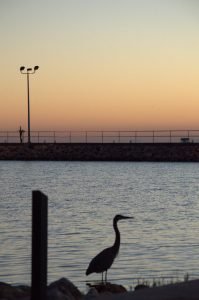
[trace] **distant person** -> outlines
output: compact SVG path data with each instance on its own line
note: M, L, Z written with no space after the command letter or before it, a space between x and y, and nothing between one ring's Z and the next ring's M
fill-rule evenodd
M21 127L21 125L19 129L20 143L23 143L24 136L24 132L25 132Z

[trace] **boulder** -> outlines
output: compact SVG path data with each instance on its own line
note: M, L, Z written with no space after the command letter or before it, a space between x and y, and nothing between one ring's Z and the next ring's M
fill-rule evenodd
M11 300L20 299L28 299L28 298L30 295L30 287L26 286L18 286L16 287L6 283L0 282L0 299Z
M99 295L98 291L93 287L91 287L88 292L84 297L83 300L95 300Z
M95 289L99 294L104 293L109 293L114 294L123 293L127 291L126 288L125 288L121 285L114 284L110 283L106 282L108 283L93 284L95 285L91 284L88 285L92 288L96 288Z
M78 300L82 299L83 295L82 294L78 289L72 282L65 278L62 278L52 283L48 286L47 293L47 299L50 300Z
M134 290L137 291L135 290L147 289L145 288L150 288L149 285L143 284L137 284L139 285L135 286Z

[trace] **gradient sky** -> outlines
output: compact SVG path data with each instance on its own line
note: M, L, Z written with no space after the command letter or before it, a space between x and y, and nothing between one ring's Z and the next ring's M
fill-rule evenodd
M20 125L25 129L27 128L27 100L26 77L20 74L19 69L22 65L29 67L39 64L40 68L30 79L31 125L32 130L50 130L127 129L131 130L152 129L199 129L199 0L33 0L1 0L0 5L1 66L0 71L1 84L0 89L0 130L17 130Z

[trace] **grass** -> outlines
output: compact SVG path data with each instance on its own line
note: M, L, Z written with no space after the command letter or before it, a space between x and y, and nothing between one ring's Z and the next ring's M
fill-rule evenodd
M152 282L148 280L142 279L137 279L137 283L136 286L151 287L149 288L156 287L171 284L173 284L178 283L183 281L179 279L179 277L170 278L166 278L162 277L161 278L155 279L152 280ZM190 275L187 273L183 276L183 280L184 282L188 282L190 278ZM132 286L130 286L129 289L131 291L133 290Z

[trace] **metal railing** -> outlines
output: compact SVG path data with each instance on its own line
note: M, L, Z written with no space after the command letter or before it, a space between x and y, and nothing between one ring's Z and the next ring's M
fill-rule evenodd
M109 131L103 130L105 131L31 131L31 142L34 143L189 143L193 142L195 143L199 143L199 130L149 130L135 131L131 130L127 131ZM20 143L20 136L19 131L0 131L0 143ZM28 135L26 130L21 137L23 143L28 143Z

